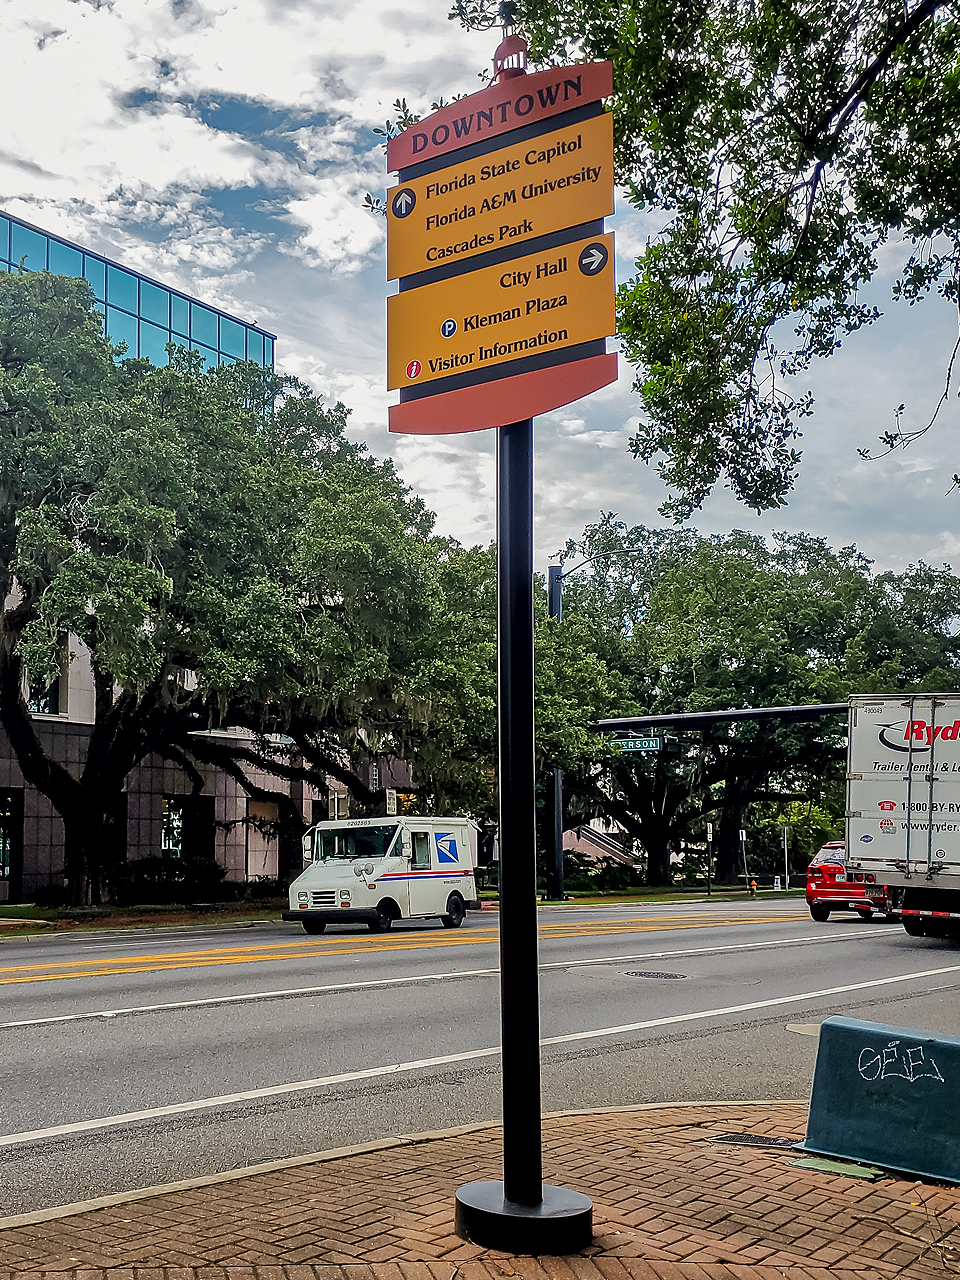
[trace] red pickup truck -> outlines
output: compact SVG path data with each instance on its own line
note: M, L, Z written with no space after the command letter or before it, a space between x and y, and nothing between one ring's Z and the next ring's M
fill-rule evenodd
M822 922L829 918L831 911L856 911L863 920L870 920L876 912L889 920L899 919L899 914L887 896L867 896L865 883L874 883L875 877L868 873L856 872L848 879L846 867L846 851L844 841L826 843L809 864L807 872L806 898L812 919Z

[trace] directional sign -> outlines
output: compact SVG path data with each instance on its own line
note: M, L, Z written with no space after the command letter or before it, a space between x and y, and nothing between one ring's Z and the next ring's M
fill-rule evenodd
M508 134L522 127L529 129L549 118L610 97L612 93L612 64L608 61L555 68L506 80L450 104L390 140L387 146L387 167L391 172L434 161L471 145L486 145L498 135Z
M496 84L442 108L389 141L388 166L400 176L386 203L388 278L400 278L400 292L388 300L388 385L400 389L400 403L389 408L390 431L417 434L451 434L497 427L559 408L616 380L617 355L605 351L605 338L614 332L613 237L602 232L602 219L613 212L612 116L601 105L612 92L612 64L594 63L502 75Z
M659 751L661 747L661 739L658 737L640 738L619 740L616 744L621 752Z
M612 114L604 113L507 146L492 153L483 154L403 183L388 203L388 279L410 275L495 250L514 246L574 226L597 220L613 213L613 149Z
M475 383L484 373L508 362L542 356L613 334L615 329L612 251L614 235L610 234L521 257L395 295L388 300L388 388L421 385L433 380L467 375ZM590 272L583 272L584 257L590 262Z

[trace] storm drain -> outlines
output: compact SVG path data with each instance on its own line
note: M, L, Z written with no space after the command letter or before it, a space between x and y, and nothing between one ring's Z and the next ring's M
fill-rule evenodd
M763 1147L786 1148L794 1148L799 1145L796 1140L748 1133L741 1134L727 1134L710 1140L717 1143Z
M648 971L627 971L624 976L632 976L640 978L672 980L685 979L686 975L675 973Z

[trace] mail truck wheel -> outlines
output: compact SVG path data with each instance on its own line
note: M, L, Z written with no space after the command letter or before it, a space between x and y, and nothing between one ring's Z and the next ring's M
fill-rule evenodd
M828 920L830 915L830 908L818 903L810 904L810 913L813 920L820 922L824 922Z
M442 924L446 928L460 928L465 918L466 912L464 902L458 894L451 894L446 905L446 914L441 917Z
M303 919L301 924L305 932L312 935L322 934L325 930L326 926L326 922L322 921Z
M388 899L378 903L376 917L368 923L371 932L382 933L390 930L395 916L395 907Z

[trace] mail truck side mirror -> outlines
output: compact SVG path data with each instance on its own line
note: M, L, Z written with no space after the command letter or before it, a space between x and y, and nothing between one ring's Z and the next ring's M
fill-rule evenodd
M314 856L316 835L316 829L311 829L303 837L302 842L303 858L304 862L310 862L314 860Z

